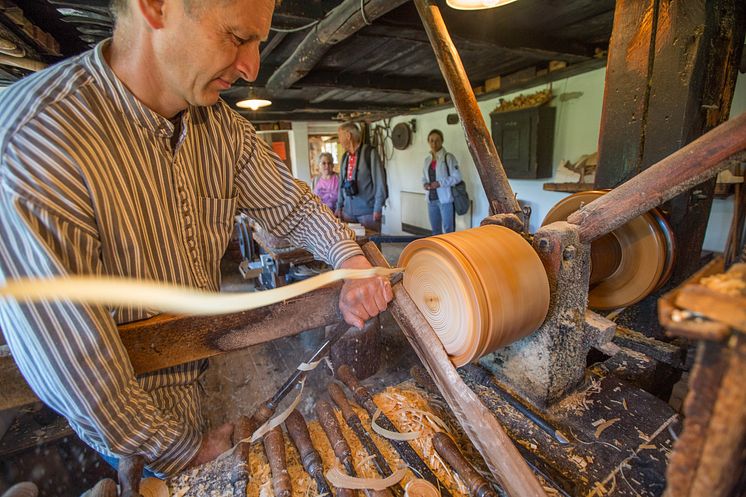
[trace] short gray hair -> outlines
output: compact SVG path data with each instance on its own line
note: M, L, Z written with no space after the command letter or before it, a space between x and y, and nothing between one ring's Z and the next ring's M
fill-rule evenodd
M344 130L350 133L353 138L357 141L360 141L362 136L360 130L356 124L352 122L347 122L340 125L338 129Z
M320 165L323 159L327 158L332 165L334 164L334 159L331 153L327 152L322 152L318 157L318 161L319 165Z

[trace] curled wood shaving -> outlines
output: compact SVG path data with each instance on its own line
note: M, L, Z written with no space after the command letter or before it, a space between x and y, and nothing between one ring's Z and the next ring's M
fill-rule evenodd
M395 432L381 427L376 421L381 413L381 409L378 408L371 420L371 428L379 435L388 439L400 441L409 441L417 439L421 436L421 431L415 431L404 433Z
M594 435L597 440L603 432L605 430L620 420L620 418L613 418L609 420L604 422L597 426L597 428Z
M406 468L399 469L387 478L359 478L350 476L343 473L337 468L333 468L326 472L326 478L331 485L338 488L383 490L400 482L406 474Z
M73 302L114 306L140 307L178 314L197 315L213 315L245 311L294 298L339 280L348 279L361 279L376 276L389 276L403 270L377 267L368 269L339 269L321 274L294 284L266 291L228 294L198 290L193 288L164 283L125 278L98 276L69 276L57 278L22 278L6 281L4 286L0 286L0 296L23 301L68 300Z

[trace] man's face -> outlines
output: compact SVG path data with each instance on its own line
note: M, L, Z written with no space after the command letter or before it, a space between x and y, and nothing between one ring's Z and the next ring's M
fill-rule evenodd
M164 0L163 28L157 31L155 47L157 57L163 70L162 79L167 91L175 98L187 104L206 106L216 104L220 91L227 90L239 77L251 82L256 79L260 64L259 45L268 35L274 8L275 0L229 0L221 2L202 0L204 7L197 2L190 13L185 10L184 0Z

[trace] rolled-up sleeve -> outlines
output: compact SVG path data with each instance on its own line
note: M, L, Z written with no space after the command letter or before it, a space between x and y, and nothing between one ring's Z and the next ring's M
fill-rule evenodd
M197 428L170 412L159 409L151 396L137 381L130 361L108 309L59 301L29 304L8 299L0 302L0 323L15 361L31 387L41 400L66 417L76 431L99 451L116 456L143 455L150 469L162 476L173 474L186 466L200 448L201 434ZM47 160L45 167L55 167L48 156L33 157L38 150L28 146L22 154L9 145L4 151L0 187L0 271L2 279L59 277L71 274L101 274L100 244L92 217L90 223L80 222L92 213L81 207L85 189L65 173L60 173L70 181L50 189L51 178L39 183L22 161Z
M293 178L288 168L271 148L262 139L258 137L250 124L246 121L244 125L242 154L237 175L239 206L247 210L247 214L261 224L263 228L276 236L286 238L296 245L309 249L317 259L322 260L337 268L346 260L356 255L362 255L362 251L354 239L354 233L339 222L328 207L322 204L310 190L306 184Z

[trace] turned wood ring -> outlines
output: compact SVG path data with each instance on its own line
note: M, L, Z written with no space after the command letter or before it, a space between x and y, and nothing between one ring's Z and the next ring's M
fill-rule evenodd
M454 364L459 367L529 334L540 326L547 313L549 301L549 284L542 263L530 244L518 234L504 227L489 225L477 228L416 240L405 248L399 260L399 266L405 268L403 283L408 293L440 339Z
M672 272L675 254L675 248L672 230L660 212L654 209L632 220L608 234L591 243L591 269L589 293L589 307L599 310L611 310L628 306L638 302L665 284ZM607 191L587 191L574 194L563 199L552 208L544 219L542 225L564 220L581 207L604 195Z

